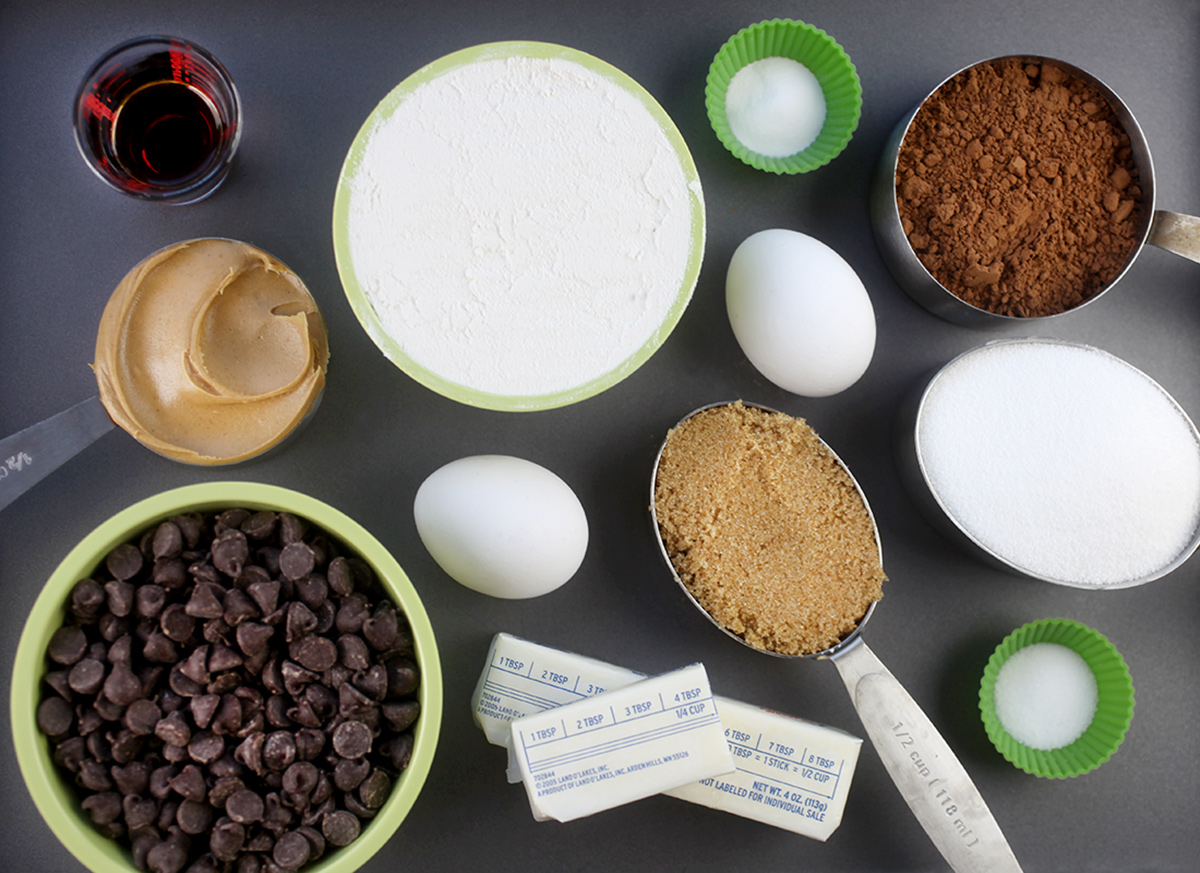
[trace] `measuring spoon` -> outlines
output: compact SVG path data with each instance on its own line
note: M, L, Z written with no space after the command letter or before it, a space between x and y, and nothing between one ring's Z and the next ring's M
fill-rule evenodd
M221 238L203 238L174 244L151 254L130 271L115 290L100 321L99 335L118 361L102 368L98 349L96 368L102 392L0 441L0 511L67 461L119 424L155 453L189 465L224 466L259 458L290 440L310 421L323 396L328 347L325 327L317 304L300 278L275 258L249 244ZM303 330L307 356L299 358L289 331ZM183 422L160 423L162 409L182 409ZM138 373L150 389L127 389L127 373ZM133 353L132 364L123 356L129 348L156 350L158 355ZM153 409L152 421L144 421L139 408ZM175 258L173 273L157 272ZM228 434L240 434L248 439L227 440ZM159 301L152 289L164 289ZM277 415L264 414L274 404ZM256 429L262 421L273 426Z
M862 639L862 631L878 604L873 602L853 631L831 648L809 655L788 655L755 647L713 617L690 592L677 573L659 531L655 496L658 470L666 443L665 438L655 460L650 490L651 519L661 554L677 583L695 607L727 635L754 650L778 657L800 657L831 661L839 673L865 729L893 781L925 831L953 870L995 873L1018 873L1021 869L1000 828L969 775L925 713ZM876 546L881 554L881 543L867 499L845 463L830 449L831 454L853 482L875 529ZM730 403L719 402L696 409L677 423L677 427L701 412ZM774 414L778 411L759 404L743 403Z

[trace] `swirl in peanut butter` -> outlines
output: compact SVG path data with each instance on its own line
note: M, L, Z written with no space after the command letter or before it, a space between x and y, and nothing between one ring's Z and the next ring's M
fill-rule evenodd
M248 244L224 239L203 239L175 244L150 256L126 275L111 296L102 317L97 338L94 368L103 404L116 423L156 453L190 464L217 465L246 460L275 446L298 426L315 406L323 390L329 353L326 329L318 307L300 278L274 257Z

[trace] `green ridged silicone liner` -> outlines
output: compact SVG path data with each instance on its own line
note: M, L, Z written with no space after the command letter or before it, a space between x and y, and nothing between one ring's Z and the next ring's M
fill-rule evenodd
M1015 766L1035 776L1050 778L1070 778L1089 772L1107 761L1122 743L1132 720L1134 705L1134 691L1129 670L1120 653L1102 634L1076 621L1064 619L1044 619L1021 626L1003 640L992 655L985 669L980 689L979 704L987 734L1000 753ZM1001 667L1009 657L1022 648L1041 642L1061 644L1077 652L1090 667L1097 680L1098 700L1096 713L1089 728L1074 743L1057 749L1045 750L1033 749L1019 742L1007 733L996 714L994 704L994 686Z
M803 22L787 19L758 22L738 32L723 45L712 61L706 82L705 99L708 116L717 136L730 152L744 162L760 170L782 174L805 173L823 166L835 158L848 144L858 124L862 99L861 84L854 65L842 47L823 30ZM786 157L768 157L749 150L733 135L725 114L725 97L730 82L739 70L751 63L770 57L786 57L801 63L813 73L820 83L826 103L826 118L821 131L813 143L804 150Z

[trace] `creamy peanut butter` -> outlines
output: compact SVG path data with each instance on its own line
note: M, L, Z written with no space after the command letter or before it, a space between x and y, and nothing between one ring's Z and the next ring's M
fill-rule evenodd
M201 239L175 244L152 255L129 272L114 291L104 311L97 336L94 368L102 401L116 423L153 451L186 464L218 465L244 460L275 446L305 419L323 391L329 352L326 329L318 307L299 277L277 259L246 243L222 239Z

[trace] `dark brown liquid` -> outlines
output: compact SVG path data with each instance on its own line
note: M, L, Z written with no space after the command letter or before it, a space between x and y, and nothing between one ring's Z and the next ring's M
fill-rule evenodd
M185 83L169 79L146 84L136 89L117 107L113 117L112 144L114 158L130 176L152 186L172 186L184 183L208 170L221 140L222 126L214 105L199 91Z

